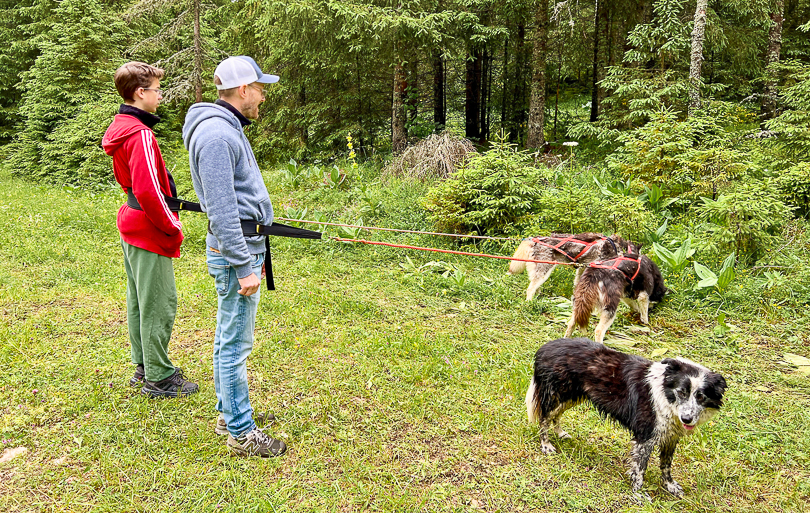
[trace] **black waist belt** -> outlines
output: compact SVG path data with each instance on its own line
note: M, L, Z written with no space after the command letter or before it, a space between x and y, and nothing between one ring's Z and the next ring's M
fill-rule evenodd
M170 210L170 211L177 212L182 210L194 212L203 212L199 203L192 202L164 195L164 198ZM127 205L131 208L142 211L143 210L131 189L127 189Z
M276 236L311 239L321 239L322 235L320 232L297 228L275 222L271 225L263 225L255 221L250 221L242 220L240 222L243 234L246 236L265 236L265 242L266 253L265 262L265 267L267 282L267 290L275 290L272 268L272 261L269 243L269 236ZM209 220L208 229L208 233L213 233L211 230Z
M310 239L321 239L322 235L320 232L293 227L278 223L274 223L270 225L263 225L257 222L242 220L240 223L244 236L265 236L265 243L266 253L265 264L268 290L275 290L272 269L271 255L269 244L269 236L275 236ZM193 212L203 212L201 204L163 195L170 210L174 212L182 210ZM131 208L143 211L131 189L127 189L127 205ZM210 228L209 220L208 232L213 233Z

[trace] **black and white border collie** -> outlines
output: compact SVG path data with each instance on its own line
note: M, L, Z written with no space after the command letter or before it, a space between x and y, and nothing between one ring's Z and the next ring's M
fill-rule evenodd
M542 453L549 454L556 452L549 440L548 431L551 427L560 438L571 438L559 425L559 418L569 408L585 401L591 402L602 416L611 418L630 431L633 436L629 473L633 491L640 491L650 455L657 444L660 448L660 463L664 487L675 496L682 497L684 489L671 477L671 464L678 441L714 415L722 405L726 382L722 376L698 364L682 358L668 358L658 362L614 350L585 338L552 340L540 348L535 355L534 373L525 396L529 422L539 422Z

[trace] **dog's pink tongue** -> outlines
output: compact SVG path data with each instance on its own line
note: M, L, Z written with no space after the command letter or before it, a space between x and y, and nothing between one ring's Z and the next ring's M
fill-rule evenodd
M694 429L694 426L686 425L688 424L683 424L683 427L688 431L690 431Z

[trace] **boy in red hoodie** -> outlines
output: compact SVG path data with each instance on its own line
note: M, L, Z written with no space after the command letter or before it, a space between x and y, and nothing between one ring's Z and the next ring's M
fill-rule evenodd
M160 80L164 74L164 70L139 62L128 62L116 71L114 79L116 87L124 102L105 134L102 143L105 152L113 158L114 177L128 195L128 201L117 211L117 226L120 233L127 276L127 312L129 336L135 373L129 384L133 386L143 385L141 393L155 397L176 397L188 395L198 391L197 385L185 379L181 371L173 366L168 356L168 345L176 313L177 298L172 259L180 256L180 246L183 240L182 226L177 213L170 211L164 196L177 197L173 177L167 171L151 127L161 120L155 113L161 99Z

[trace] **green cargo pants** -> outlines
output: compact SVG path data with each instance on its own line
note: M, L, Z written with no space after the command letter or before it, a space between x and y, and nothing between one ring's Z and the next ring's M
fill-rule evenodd
M146 380L156 382L173 375L175 369L168 357L168 346L176 314L177 298L172 259L131 245L121 240L125 267L128 279L127 286L127 314L129 337L131 347L132 363L144 365Z

